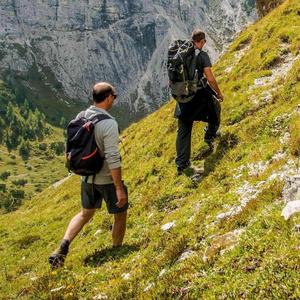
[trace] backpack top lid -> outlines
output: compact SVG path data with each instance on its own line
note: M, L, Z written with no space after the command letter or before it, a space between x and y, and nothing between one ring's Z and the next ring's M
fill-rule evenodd
M195 52L194 44L192 41L188 40L174 40L169 47L168 52L168 65L173 64L177 65L183 63L185 58L187 57L194 54Z
M95 138L94 129L96 124L101 121L107 119L111 119L111 117L105 114L101 114L95 115L90 118L85 118L85 111L83 111L74 119L68 124L67 129L67 139L66 152L67 160L66 165L69 170L70 171L76 174L84 176L93 175L99 172L103 165L104 158L100 155Z
M169 48L168 54L167 69L168 67L169 86L172 97L177 101L181 103L186 103L190 101L195 95L197 90L198 76L196 70L196 60L194 44L191 40L177 40L172 42Z
M169 47L169 52L174 52L179 50L183 52L189 53L190 52L194 49L194 43L190 40L179 40L181 39L172 41Z

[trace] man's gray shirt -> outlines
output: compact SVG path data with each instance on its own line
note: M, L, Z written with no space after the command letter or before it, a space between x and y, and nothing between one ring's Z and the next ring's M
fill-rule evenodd
M98 148L102 157L104 157L104 163L102 168L99 173L96 174L94 182L96 184L106 184L113 183L113 181L110 170L121 167L121 159L118 147L119 139L119 134L118 125L114 118L105 110L92 105L86 111L86 117L90 118L95 115L102 114L108 115L112 119L106 119L99 122L95 125L95 137ZM94 176L89 176L88 183L92 183L92 177ZM87 177L82 177L83 181Z

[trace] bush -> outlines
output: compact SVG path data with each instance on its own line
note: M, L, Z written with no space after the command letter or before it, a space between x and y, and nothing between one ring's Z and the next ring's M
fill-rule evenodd
M5 171L0 174L0 179L5 180L12 174L8 171Z
M28 181L25 179L21 179L13 181L12 182L13 184L17 186L25 186L25 185Z
M0 183L0 190L1 192L5 192L6 190L6 184L4 183Z
M4 209L5 212L10 212L14 210L20 206L22 202L21 198L15 198L10 194L1 194L1 200L0 205L2 209Z
M35 191L38 192L42 192L43 189L41 184L36 184L35 187Z
M56 155L60 155L64 153L65 151L65 143L61 142L55 142L50 144L52 145L50 146L53 151L54 151Z
M25 194L24 190L11 190L10 192L11 196L15 199L22 199L24 198Z
M29 158L30 150L30 145L28 141L24 141L24 139L21 143L19 150L19 153L21 157L25 160Z
M38 149L44 151L47 150L47 144L45 143L40 143L38 147L40 148Z

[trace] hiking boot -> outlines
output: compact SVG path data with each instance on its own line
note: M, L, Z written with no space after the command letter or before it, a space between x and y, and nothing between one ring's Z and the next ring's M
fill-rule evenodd
M204 137L205 142L209 141L213 142L215 138L217 138L221 136L221 134L220 130L218 130L216 126L213 126L209 124L210 125L207 125L204 129L205 134Z
M194 176L196 174L202 174L204 172L203 168L201 168L194 166L189 166L183 169L178 168L177 171L178 169L178 175L182 175L183 174L190 177L190 176Z
M206 133L204 137L204 142L209 146L209 150L211 153L214 149L214 145L213 143L215 139L220 137L221 135L221 134L219 130L213 134L208 134L208 132L206 128Z
M188 162L188 163L181 167L177 166L177 175L179 176L183 174L186 169L190 167L190 162Z
M50 264L52 269L55 269L63 266L65 261L65 259L67 255L67 253L63 252L61 248L59 248L56 250L50 255L49 260L49 264Z
M179 176L183 174L184 174L186 169L190 167L180 168L182 167L177 167L177 175Z

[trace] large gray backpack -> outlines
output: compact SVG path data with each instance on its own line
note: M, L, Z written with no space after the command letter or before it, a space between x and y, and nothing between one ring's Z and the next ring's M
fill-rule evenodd
M194 46L193 42L188 40L177 40L172 42L168 50L168 55L167 66L168 70L169 84L170 92L173 98L180 103L186 103L190 101L195 95L198 88L197 86L199 80L196 67L196 58Z

